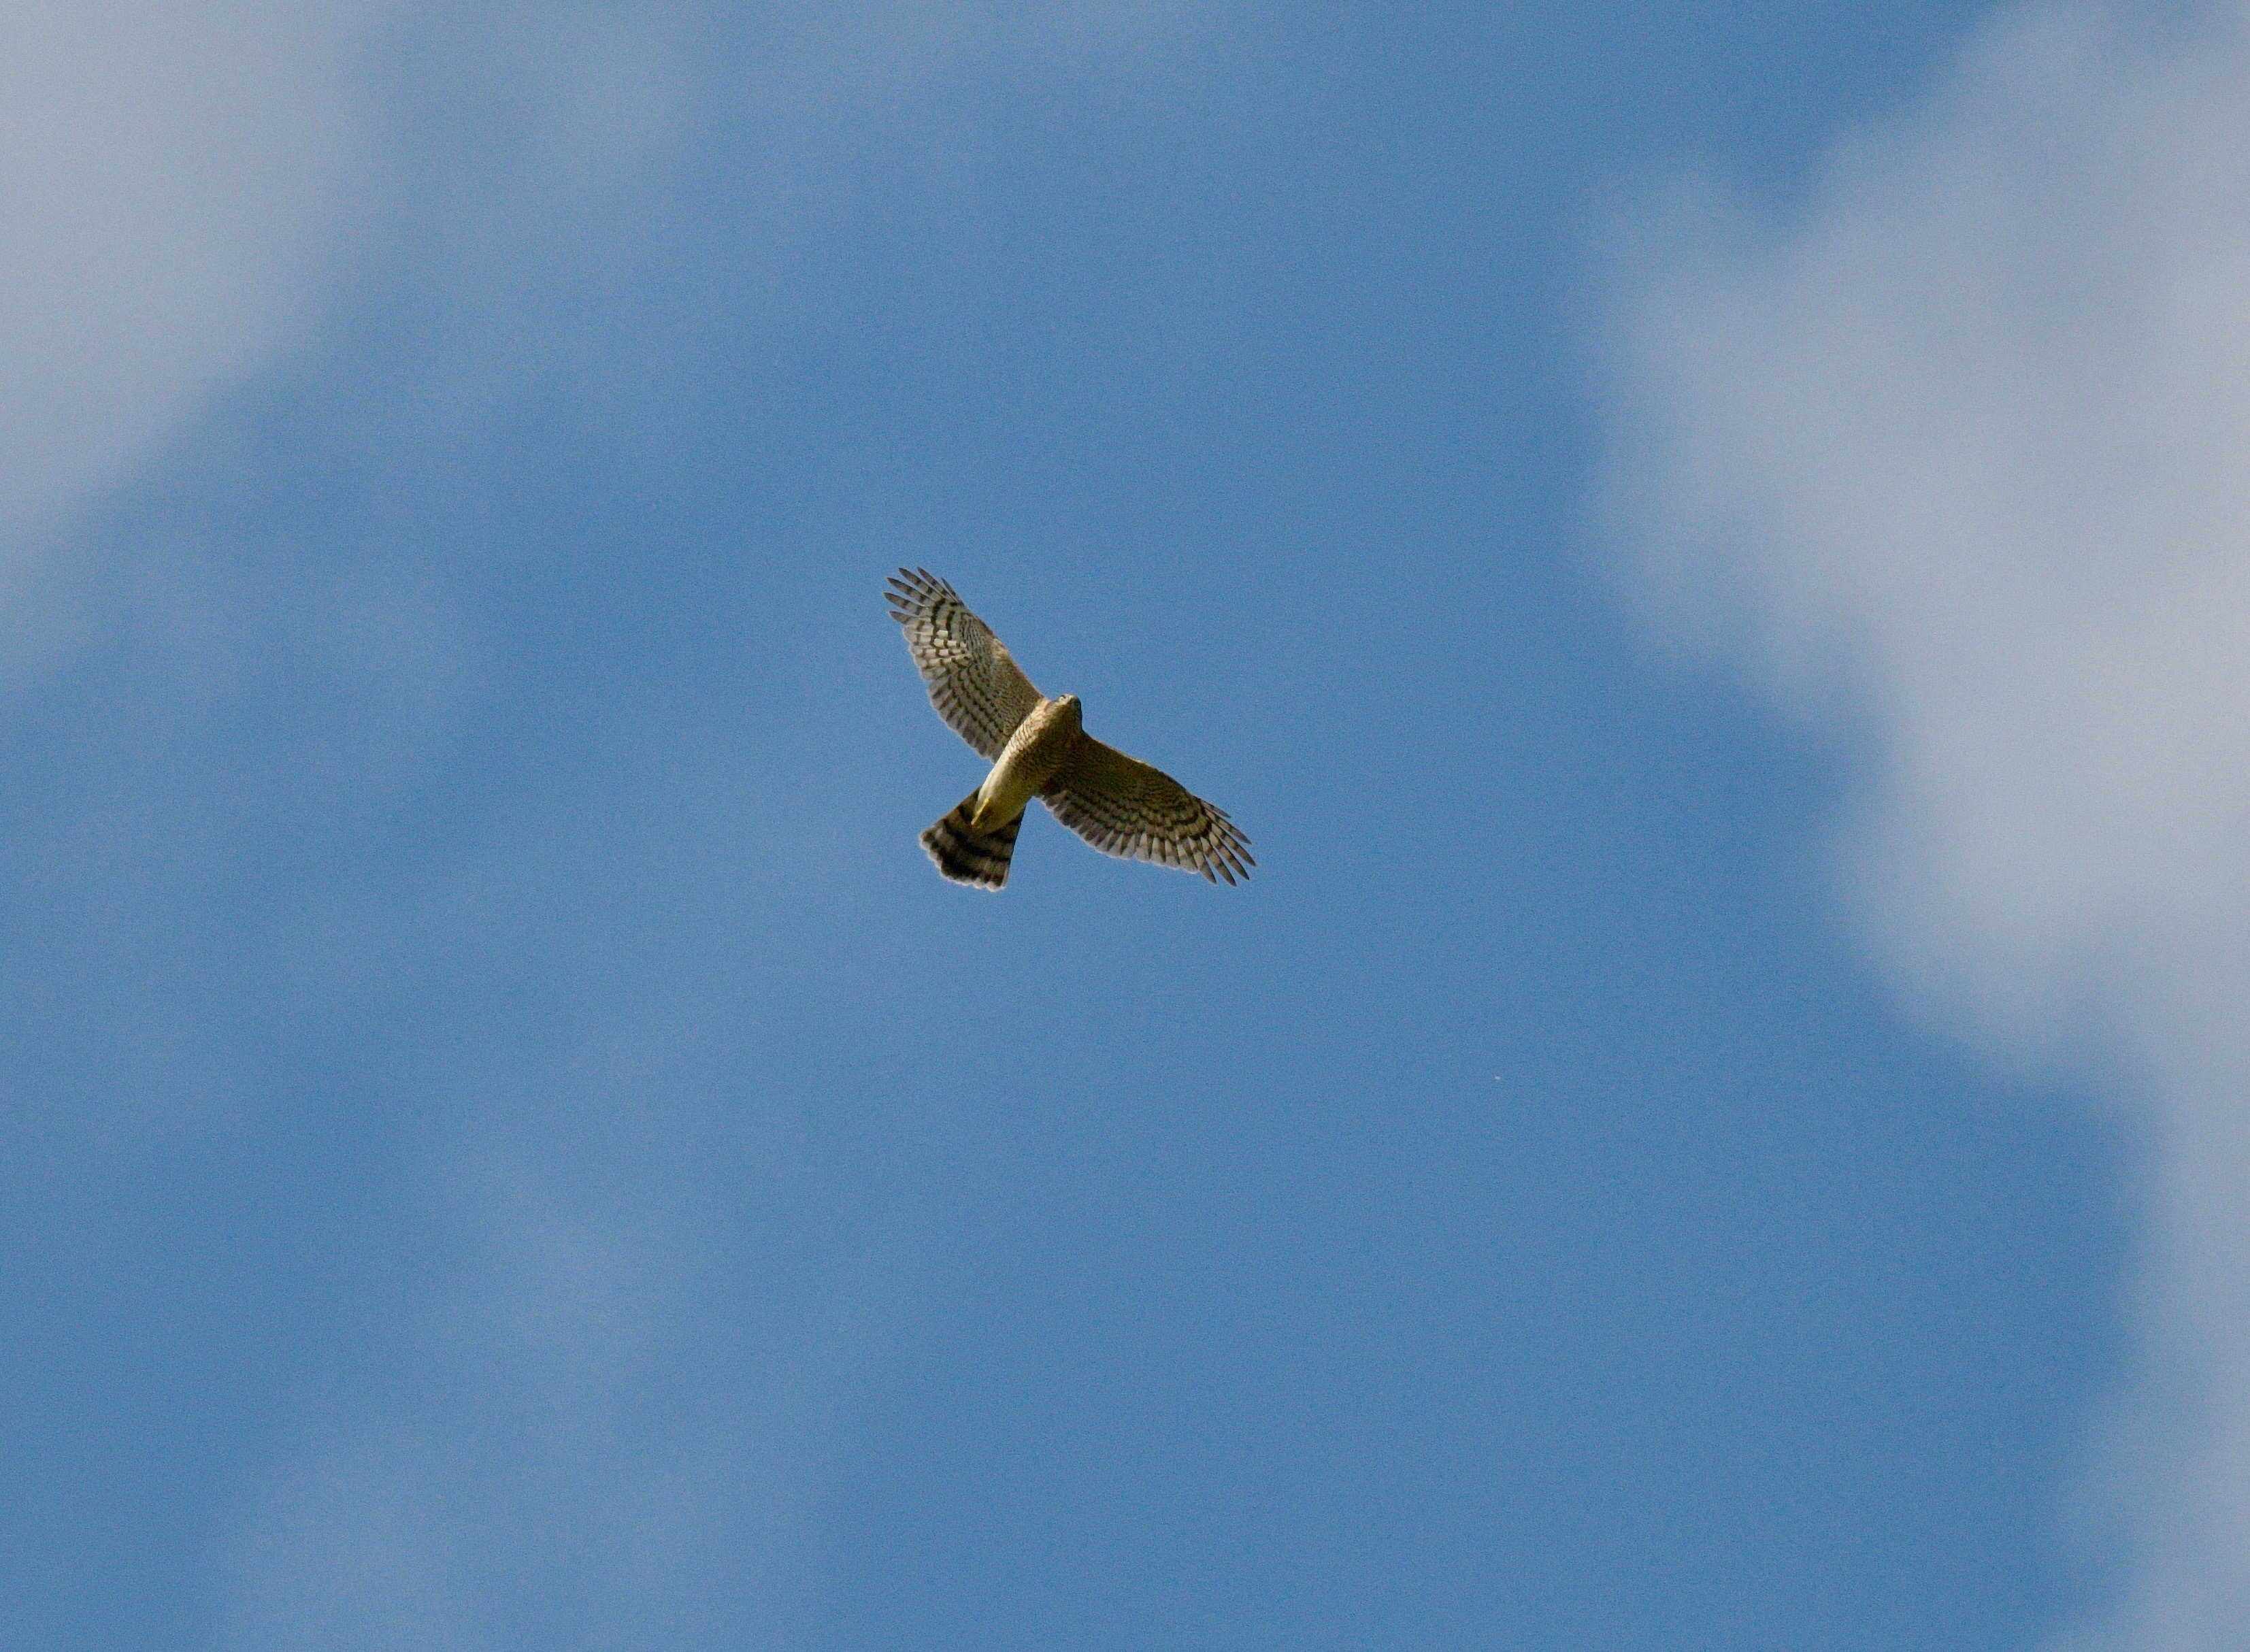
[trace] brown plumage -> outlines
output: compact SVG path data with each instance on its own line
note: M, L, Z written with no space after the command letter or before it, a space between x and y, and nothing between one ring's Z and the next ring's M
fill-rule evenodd
M994 767L981 787L921 837L946 878L993 890L1004 887L1023 811L1038 796L1061 822L1104 853L1199 873L1208 881L1233 883L1254 865L1246 838L1222 811L1194 796L1167 775L1083 733L1076 696L1041 696L997 637L946 584L924 570L901 570L886 594L937 712Z

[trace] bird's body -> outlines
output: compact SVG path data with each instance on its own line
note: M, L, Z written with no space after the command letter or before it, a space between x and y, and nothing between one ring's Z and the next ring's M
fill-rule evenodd
M1082 735L1081 705L1074 695L1041 700L1018 726L980 788L972 824L986 831L1019 816L1033 797L1041 791L1070 756Z
M1036 796L1066 825L1105 853L1198 872L1208 881L1234 882L1253 866L1246 839L1224 814L1160 771L1084 734L1078 697L1040 695L997 639L946 584L923 570L901 570L887 598L940 716L993 764L980 788L922 834L921 841L946 878L990 889L1004 888L1025 809Z

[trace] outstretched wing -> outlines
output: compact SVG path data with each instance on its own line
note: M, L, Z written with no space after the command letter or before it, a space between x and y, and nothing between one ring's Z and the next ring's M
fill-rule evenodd
M1043 699L997 637L965 605L950 585L923 570L901 570L886 595L936 710L945 722L987 759L997 759L1015 729Z
M1222 811L1196 797L1164 773L1091 737L1081 736L1078 745L1040 795L1058 819L1097 848L1111 854L1201 873L1209 881L1233 883L1254 864L1246 838Z

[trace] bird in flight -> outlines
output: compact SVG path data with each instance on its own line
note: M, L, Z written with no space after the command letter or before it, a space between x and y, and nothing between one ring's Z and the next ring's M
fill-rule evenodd
M1246 838L1222 811L1194 796L1167 775L1083 733L1078 697L1045 698L1026 677L995 634L968 608L950 585L923 570L902 570L888 581L887 600L939 715L994 766L980 787L921 836L921 841L946 879L991 890L1004 888L1022 819L1032 798L1039 798L1059 821L1106 854L1200 873L1207 881L1233 883L1254 865Z

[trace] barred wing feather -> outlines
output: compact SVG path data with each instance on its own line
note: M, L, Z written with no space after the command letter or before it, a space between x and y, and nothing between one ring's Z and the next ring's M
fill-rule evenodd
M963 603L951 586L924 570L900 570L886 596L941 718L989 761L997 758L1018 727L1042 698L994 633Z
M1233 883L1256 863L1248 853L1248 840L1222 811L1196 797L1164 773L1089 736L1081 736L1079 744L1041 795L1056 818L1093 846L1109 854L1200 873L1207 881Z

